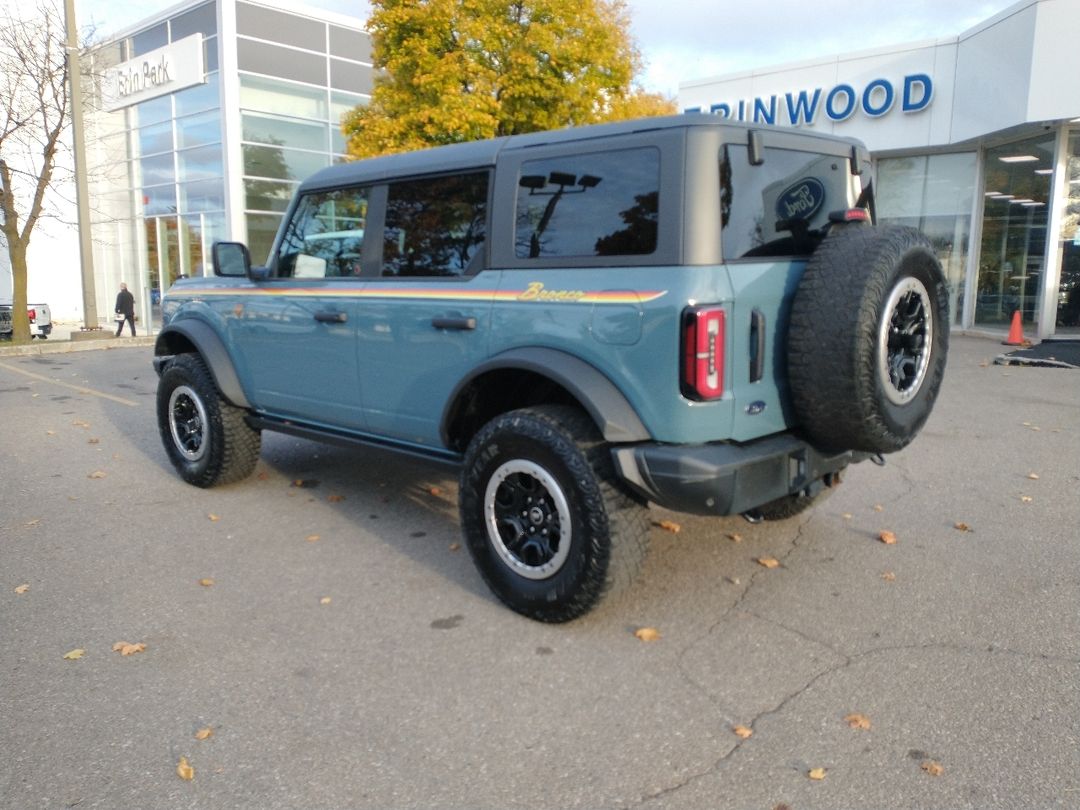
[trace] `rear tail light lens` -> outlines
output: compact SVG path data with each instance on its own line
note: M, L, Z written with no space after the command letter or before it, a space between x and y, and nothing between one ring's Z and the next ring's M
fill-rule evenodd
M690 398L700 400L710 400L720 398L723 393L725 312L719 307L690 308L684 313L683 326L683 393Z
M28 317L31 322L34 322L36 319L36 310L32 308L28 310Z

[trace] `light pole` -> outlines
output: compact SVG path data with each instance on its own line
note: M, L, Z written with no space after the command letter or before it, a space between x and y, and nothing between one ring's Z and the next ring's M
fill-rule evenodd
M79 240L80 251L84 320L84 329L99 329L96 302L95 281L91 240L84 124L83 119L83 99L81 81L80 53L74 6L74 0L64 0L66 40L66 52L70 93Z

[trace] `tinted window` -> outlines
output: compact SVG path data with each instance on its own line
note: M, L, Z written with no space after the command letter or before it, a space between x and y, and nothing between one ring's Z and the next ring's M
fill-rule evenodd
M478 254L485 239L488 178L486 173L473 173L397 183L389 185L384 236L383 276L459 276L468 273L471 260Z
M515 251L518 258L638 255L654 253L657 242L660 162L658 149L653 148L634 149L527 161L522 164L517 193Z
M746 145L726 145L721 153L719 178L721 203L723 256L726 260L762 256L806 256L813 252L824 236L830 212L847 208L854 204L849 162L846 158L798 151L769 148L764 149L764 162L756 167L750 164Z
M302 198L279 246L276 272L278 277L309 278L353 277L361 274L361 250L365 233L368 199L368 189L355 188L307 195Z

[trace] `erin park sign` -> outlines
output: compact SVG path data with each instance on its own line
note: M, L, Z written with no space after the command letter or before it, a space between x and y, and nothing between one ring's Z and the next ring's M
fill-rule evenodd
M880 118L898 109L906 114L917 113L928 108L933 99L933 80L928 74L918 73L906 75L900 81L877 77L863 86L842 82L829 89L802 90L729 102L713 103L706 111L726 119L770 125L812 126L820 120L835 123L846 121L859 111L870 118ZM702 107L690 107L684 112L705 112Z
M110 112L166 94L205 82L202 34L195 34L139 56L106 71L102 87L103 102L106 110Z

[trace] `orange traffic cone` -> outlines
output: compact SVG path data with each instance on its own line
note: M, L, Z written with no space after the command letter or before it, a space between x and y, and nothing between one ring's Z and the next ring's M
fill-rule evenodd
M1020 310L1015 310L1013 314L1011 325L1007 338L1003 342L1004 345L1024 345L1025 342L1023 336Z

